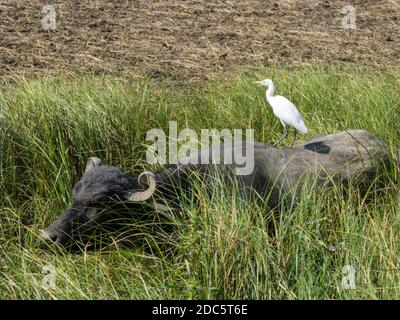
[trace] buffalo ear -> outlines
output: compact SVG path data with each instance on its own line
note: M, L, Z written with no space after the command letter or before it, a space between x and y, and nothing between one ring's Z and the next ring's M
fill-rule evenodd
M96 157L90 157L87 162L85 170L85 173L92 169L93 168L102 165L102 160Z

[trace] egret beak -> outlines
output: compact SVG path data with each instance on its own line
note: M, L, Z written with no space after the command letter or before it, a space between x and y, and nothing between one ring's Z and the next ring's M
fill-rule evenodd
M262 84L262 81L254 81L251 83L256 84Z

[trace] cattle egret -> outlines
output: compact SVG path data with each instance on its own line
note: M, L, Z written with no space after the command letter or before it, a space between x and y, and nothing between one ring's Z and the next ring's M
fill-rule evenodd
M275 87L271 79L264 79L266 80L252 82L255 84L261 84L267 88L266 94L266 98L272 109L274 114L278 117L283 126L284 130L284 134L274 145L274 146L278 144L281 140L285 138L288 134L286 127L287 124L295 129L294 137L292 143L292 147L296 138L297 130L303 134L307 134L307 129L301 116L298 110L294 104L286 98L282 96L274 96Z

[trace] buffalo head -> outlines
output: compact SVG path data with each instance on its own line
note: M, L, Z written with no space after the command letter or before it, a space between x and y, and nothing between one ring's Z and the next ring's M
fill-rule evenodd
M156 187L155 175L150 172L143 172L138 176L132 177L122 172L119 168L103 164L101 160L97 158L89 158L85 172L81 179L73 186L73 203L58 217L59 218L42 232L42 239L49 243L55 243L65 247L81 241L96 231L97 227L115 218L115 212L122 209L126 211L127 206L139 206L152 197Z

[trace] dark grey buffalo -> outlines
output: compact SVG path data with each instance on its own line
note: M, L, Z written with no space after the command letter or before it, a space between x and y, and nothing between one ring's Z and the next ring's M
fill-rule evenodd
M65 246L86 235L90 236L97 227L114 219L117 213L126 216L154 208L164 210L179 205L177 194L183 191L190 191L191 182L194 176L209 189L218 180L228 184L236 183L243 198L262 197L268 194L268 201L272 207L278 202L282 193L291 192L300 193L308 177L314 179L314 186L318 187L337 181L346 182L351 181L353 186L359 186L384 171L391 161L391 154L385 142L363 130L350 130L324 136L317 136L299 146L276 148L265 144L248 142L225 142L207 149L203 149L194 157L181 159L178 164L166 166L154 173L146 172L133 176L126 174L117 167L107 165L97 158L90 158L84 175L73 187L73 202L55 222L43 231L42 237L49 242ZM237 168L243 168L243 162L238 163L233 155L238 149L248 157L253 157L253 168L249 174L238 175ZM234 163L225 163L228 158Z

